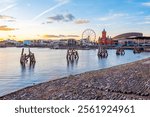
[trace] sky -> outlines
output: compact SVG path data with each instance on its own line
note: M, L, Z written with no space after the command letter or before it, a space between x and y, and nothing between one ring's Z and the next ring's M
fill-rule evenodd
M150 0L0 0L0 40L5 39L25 40L32 39L50 39L71 38L80 39L83 31L87 29L92 29L96 32L97 38L100 36L103 29L106 29L108 35L112 37L123 33L132 32L142 32L146 36L150 36Z

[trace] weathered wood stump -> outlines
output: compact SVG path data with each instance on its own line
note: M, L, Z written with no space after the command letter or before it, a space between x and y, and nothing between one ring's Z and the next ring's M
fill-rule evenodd
M29 52L28 56L25 52L24 54L24 48L23 48L21 53L20 62L22 66L25 66L26 62L27 64L29 60L30 61L30 65L34 65L36 62L35 58L34 53L31 52L29 47Z
M71 61L78 60L79 59L79 55L77 51L78 50L73 49L69 49L68 48L66 57L67 61Z
M29 53L30 65L37 63L36 62L34 53L31 52L29 48Z
M98 57L104 58L107 58L108 57L108 53L107 50L101 47L101 48L98 49L98 55L97 53Z
M125 53L124 49L119 47L118 49L117 47L116 54L117 55L125 55Z
M141 52L140 48L135 46L133 50L134 55L135 54L138 53L142 53Z

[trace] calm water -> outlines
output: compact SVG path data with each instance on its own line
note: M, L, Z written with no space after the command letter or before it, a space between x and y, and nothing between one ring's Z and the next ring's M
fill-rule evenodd
M130 50L126 50L126 52L125 56L116 56L115 51L116 50L110 50L108 51L109 55L107 59L98 59L97 54L97 50L80 50L78 51L80 56L79 61L73 64L67 64L66 57L66 50L53 50L46 48L39 48L41 49L34 48L30 50L35 53L36 59L36 63L34 68L27 65L25 69L20 66L20 58L21 48L0 48L0 96L17 90L35 84L55 79L70 75L76 74L88 71L106 68L117 65L126 63L131 62L145 58L150 57L150 53L132 54L134 53Z

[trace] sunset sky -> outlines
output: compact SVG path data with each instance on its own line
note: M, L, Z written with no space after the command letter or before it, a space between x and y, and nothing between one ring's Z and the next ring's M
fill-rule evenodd
M68 38L73 38L80 39L82 33L85 29L89 28L93 29L96 33L97 37L101 35L101 31L105 28L109 36L113 37L119 34L129 32L142 32L146 36L150 36L150 0L0 0L0 39L7 39L7 38L19 40L32 39L45 39Z

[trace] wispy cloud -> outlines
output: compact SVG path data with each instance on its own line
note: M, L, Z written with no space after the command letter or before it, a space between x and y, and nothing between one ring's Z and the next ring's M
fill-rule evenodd
M18 0L0 0L0 4L10 4L11 2L11 4L17 1Z
M150 15L146 16L145 17L145 18L143 19L148 20L150 21Z
M146 2L142 3L143 6L147 6L150 7L150 2Z
M58 38L60 36L54 35L44 35L41 37L46 38Z
M69 2L71 0L54 0L57 2Z
M54 10L57 8L62 6L63 5L68 3L70 1L68 0L59 0L59 3L52 7L51 7L48 9L44 11L32 19L32 21L34 21L38 19L42 16L48 13L49 12L50 12Z
M146 21L142 22L136 23L141 25L146 24L150 24L150 21Z
M8 6L3 9L0 9L0 13L1 13L10 9L15 7L17 4L12 4Z
M64 14L66 15L62 14L59 14L54 16L48 17L48 22L52 23L56 21L59 22L69 22L74 20L76 18L71 14Z
M0 26L0 31L8 31L17 30L14 28L9 28L8 26L4 25L2 26Z
M51 35L45 34L47 35L44 35L41 37L49 39L60 38L78 38L80 36L76 35Z
M148 16L144 16L141 20L136 23L142 25L145 24L150 24L150 15L146 15Z
M5 15L0 15L0 20L10 22L16 22L16 19L14 17Z
M15 19L15 18L11 16L1 15L0 14L0 19L5 20L10 20Z
M78 35L67 35L67 37L75 37L73 38L77 37L81 37Z
M75 19L75 24L86 24L90 22L89 20L85 19L77 19L76 21Z
M106 21L115 19L125 16L129 15L128 14L122 13L116 13L114 14L109 14L108 16L104 16L97 19L101 21Z

